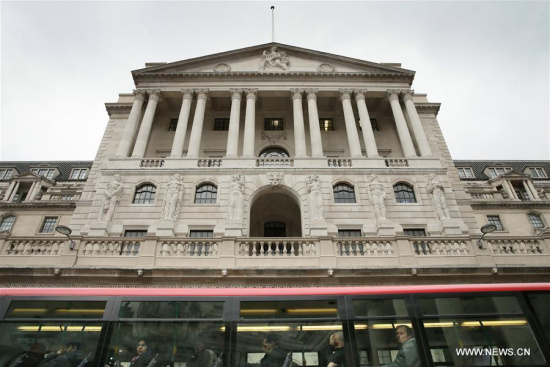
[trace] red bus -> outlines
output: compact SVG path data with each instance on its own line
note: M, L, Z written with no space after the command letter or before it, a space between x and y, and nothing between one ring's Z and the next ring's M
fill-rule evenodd
M550 366L550 283L530 283L524 284L389 286L377 287L274 288L0 288L0 366L54 366L64 358L75 366L214 367L330 366L345 367L387 366L391 367L452 366Z

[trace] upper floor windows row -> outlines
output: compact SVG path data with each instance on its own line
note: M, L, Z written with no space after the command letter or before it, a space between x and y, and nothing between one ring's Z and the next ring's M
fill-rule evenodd
M333 194L335 203L355 203L356 199L354 187L346 183L338 183L333 186ZM407 184L403 183L398 183L393 186L393 188L397 204L398 203L417 203L415 193L413 187Z
M201 204L215 204L217 200L217 187L210 183L206 183L197 187L195 194L194 203ZM146 183L137 187L134 196L132 203L135 204L153 204L155 200L156 192L156 186L150 183Z
M524 173L528 174L530 177L535 179L548 178L547 174L543 167L527 167L524 171ZM489 167L483 172L492 179L512 170L512 167ZM471 179L476 177L471 167L457 167L460 179Z

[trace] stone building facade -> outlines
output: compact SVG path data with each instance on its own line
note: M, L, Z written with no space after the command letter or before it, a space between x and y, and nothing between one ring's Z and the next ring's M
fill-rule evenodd
M276 43L271 43L177 62L146 64L146 68L132 71L137 90L119 95L119 101L106 104L109 121L94 162L0 162L0 275L0 286L149 286L153 287L234 286L302 286L527 282L550 281L550 179L550 161L510 162L452 161L436 117L441 106L411 89L415 73L396 64L379 64ZM489 223L499 227L480 241L480 227ZM59 224L71 228L70 240L54 230Z

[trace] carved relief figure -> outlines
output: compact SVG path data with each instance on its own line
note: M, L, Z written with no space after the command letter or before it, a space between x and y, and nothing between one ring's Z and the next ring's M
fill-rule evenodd
M274 173L267 173L267 176L270 184L272 188L273 189L277 190L280 186L282 184L283 174L282 172L276 172Z
M317 175L308 176L307 184L308 186L308 202L311 222L324 220L324 212L322 195L320 187L319 180Z
M440 181L437 178L435 174L432 174L427 177L428 179L428 183L426 187L428 192L432 195L432 203L437 214L440 220L449 219L450 215L446 202L444 191L444 187Z
M241 175L234 175L231 182L229 198L229 205L228 220L237 222L242 221L243 202L244 184L244 177Z
M375 217L378 219L386 219L387 217L386 209L385 204L386 193L383 185L379 182L376 174L371 174L368 180L369 182L369 190L371 199L374 209Z
M174 174L171 178L169 183L167 187L166 198L165 196L164 207L161 215L161 219L176 220L179 214L180 204L182 199L183 193L183 185L181 176L178 174Z
M5 196L5 192L4 191L0 189L0 200L3 200Z
M263 52L260 64L259 65L259 70L265 70L266 64L272 67L280 67L286 71L290 71L288 65L290 60L287 56L285 51L278 51L277 46L271 46L269 54L265 49Z
M119 174L115 174L112 180L107 186L104 196L102 206L99 215L99 220L105 220L109 221L112 219L116 205L120 197L122 190L122 178Z

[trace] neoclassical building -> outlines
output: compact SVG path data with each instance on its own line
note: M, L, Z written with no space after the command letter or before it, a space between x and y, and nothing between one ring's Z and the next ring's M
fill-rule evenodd
M153 63L132 72L136 87L133 92L120 94L118 102L106 103L109 120L94 162L0 162L0 270L2 287L25 286L141 286L164 287L217 286L224 287L537 282L550 280L550 193L550 161L453 161L436 118L441 105L411 90L415 73L396 64L375 63L277 43L271 43L170 63ZM54 229L62 225L71 229L70 239ZM495 231L482 236L480 229L489 223Z

